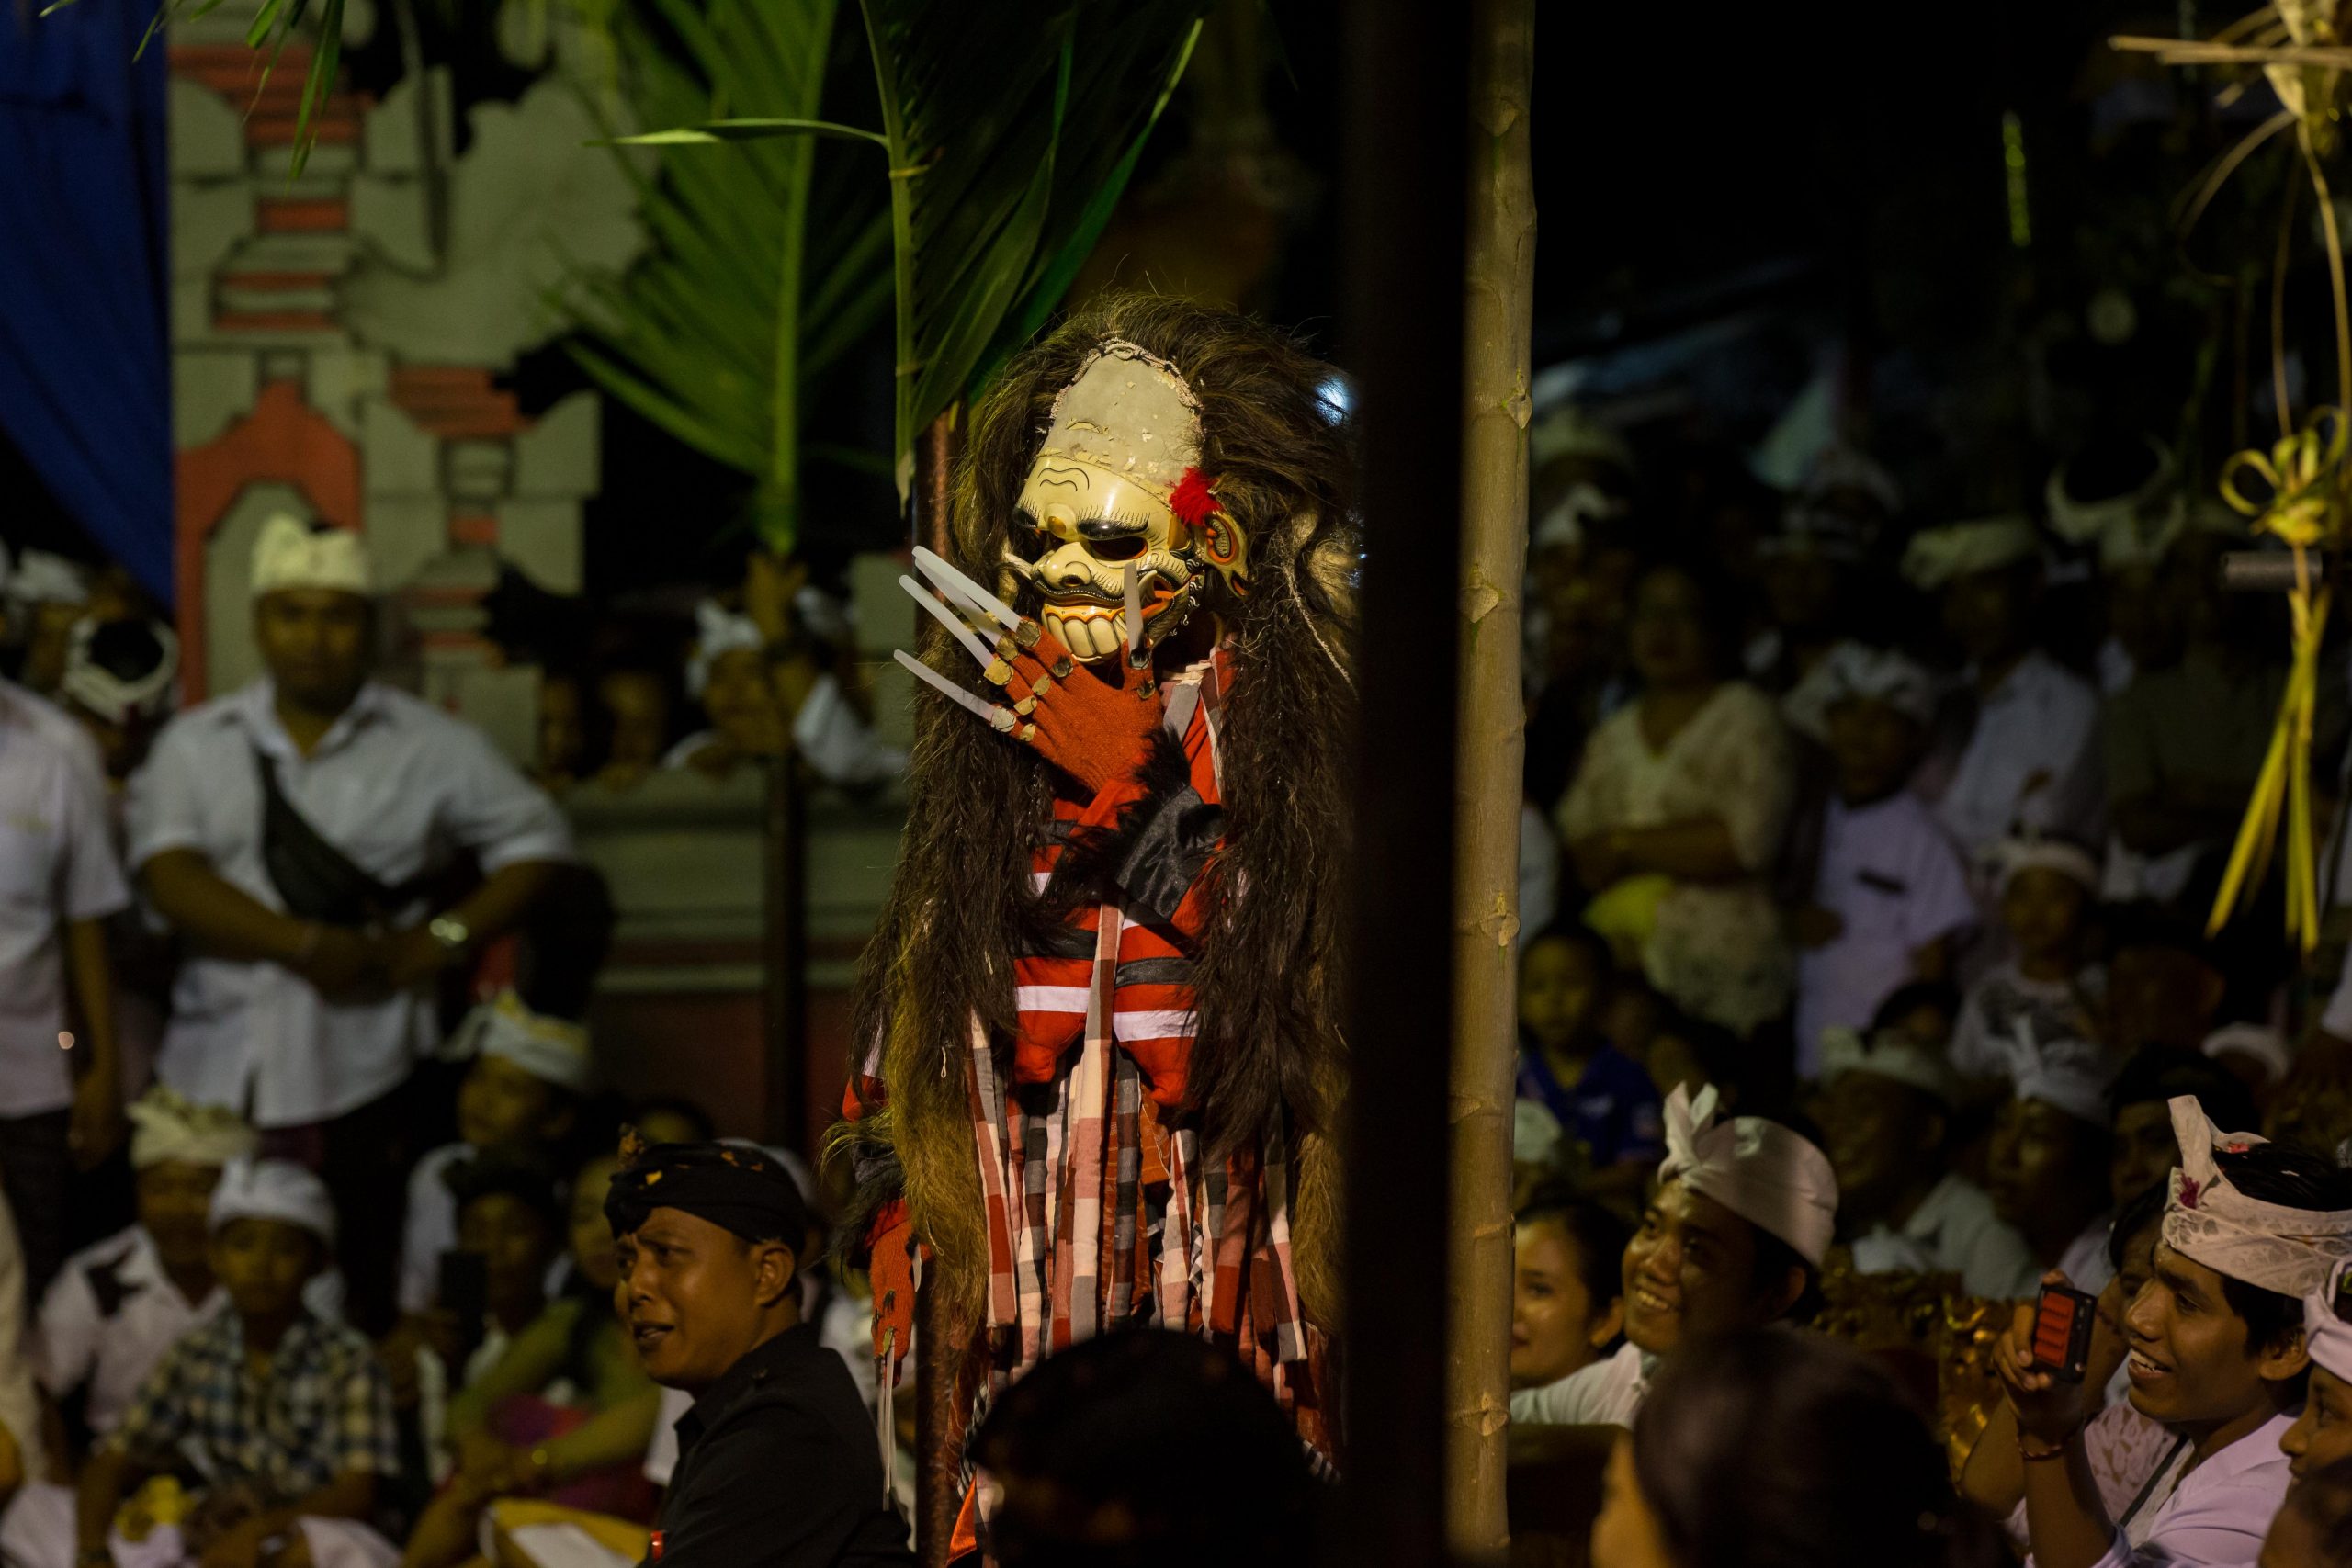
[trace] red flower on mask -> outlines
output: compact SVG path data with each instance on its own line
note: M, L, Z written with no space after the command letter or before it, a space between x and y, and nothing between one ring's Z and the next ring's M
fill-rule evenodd
M1212 484L1196 467L1187 467L1170 497L1169 505L1173 515L1189 525L1198 526L1205 518L1219 510Z

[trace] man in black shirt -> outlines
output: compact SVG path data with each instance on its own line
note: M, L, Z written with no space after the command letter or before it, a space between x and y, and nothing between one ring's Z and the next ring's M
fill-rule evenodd
M808 1231L805 1207L788 1174L755 1150L718 1144L644 1145L629 1134L605 1210L617 1242L616 1307L633 1335L643 1364L655 1382L693 1393L696 1403L677 1423L679 1455L647 1562L673 1568L912 1568L904 1523L888 1506L878 1438L844 1364L799 1317L794 1249Z

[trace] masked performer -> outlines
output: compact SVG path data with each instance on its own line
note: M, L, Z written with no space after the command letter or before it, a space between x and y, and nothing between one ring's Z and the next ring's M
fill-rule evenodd
M1173 300L1121 297L1085 311L1018 358L975 412L956 479L954 549L965 571L918 557L960 612L919 593L946 630L920 671L931 683L898 880L865 964L859 1027L868 1054L849 1088L844 1129L871 1212L879 1355L904 1355L911 1321L910 1247L919 1242L962 1332L944 1351L967 1416L1054 1348L1122 1325L1158 1324L1232 1343L1282 1402L1314 1453L1329 1455L1323 1353L1338 1225L1323 1140L1339 1099L1337 919L1347 819L1339 765L1354 704L1343 658L1350 530L1347 456L1325 368L1261 325Z

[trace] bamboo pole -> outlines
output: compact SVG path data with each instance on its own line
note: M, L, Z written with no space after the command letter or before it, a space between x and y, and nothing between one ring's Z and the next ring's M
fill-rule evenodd
M1464 175L1468 18L1460 8L1416 0L1358 0L1340 9L1343 46L1341 349L1355 380L1364 543L1357 676L1362 700L1355 761L1353 930L1347 948L1350 1078L1346 1145L1343 1507L1323 1561L1349 1564L1432 1564L1444 1558L1445 1287L1440 1269L1411 1266L1405 1254L1447 1227L1447 1040L1453 1014L1453 890L1456 665L1453 578L1460 539Z
M1449 1288L1446 1476L1448 1541L1455 1562L1501 1562L1510 1541L1505 1500L1512 1256L1510 1138L1516 1040L1517 885L1524 725L1521 679L1521 593L1526 549L1532 288L1535 230L1529 122L1534 0L1474 0L1470 55L1461 556L1453 930L1456 982L1449 1100L1453 1146L1447 1266Z

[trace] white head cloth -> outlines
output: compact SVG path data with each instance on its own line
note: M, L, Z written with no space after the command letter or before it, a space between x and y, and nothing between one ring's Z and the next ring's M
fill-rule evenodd
M2201 1044L2202 1054L2217 1060L2225 1055L2239 1055L2252 1059L2261 1066L2266 1083L2274 1086L2283 1081L2292 1068L2295 1054L2281 1031L2260 1024L2241 1022L2226 1025L2211 1034Z
M534 1011L509 987L492 1000L474 1007L452 1034L442 1055L458 1060L479 1055L509 1060L537 1079L577 1093L587 1089L592 1059L588 1032L582 1024Z
M2028 869L2052 870L2095 895L2101 885L2101 867L2088 851L2064 839L2022 832L1996 842L1984 852L2000 887L2005 890L2012 878Z
M2168 448L2152 437L2143 437L2154 464L2147 478L2131 492L2086 500L2075 497L2067 488L2068 465L2054 468L2045 485L2044 501L2052 529L2062 538L2078 546L2099 540L2104 557L2108 536L2117 534L2159 549L2177 532L2186 505L2176 486L2176 464Z
M257 1146L257 1134L231 1108L193 1103L164 1085L157 1084L127 1108L132 1128L129 1155L134 1169L143 1170L161 1164L175 1162L222 1167L251 1158Z
M1111 337L1099 343L1055 400L1038 457L1065 457L1124 477L1166 502L1187 470L1199 465L1202 436L1198 402L1176 368L1129 341Z
M45 551L27 549L19 558L7 583L7 596L20 604L61 604L79 605L88 603L89 588L84 569L64 558Z
M373 592L371 565L366 545L357 532L335 527L314 529L288 513L277 513L265 522L254 548L250 592L255 597L280 591L305 589L329 590L368 596Z
M2324 1283L2305 1297L2303 1317L2306 1348L2311 1360L2342 1381L2352 1382L2352 1324L2339 1315L2335 1304L2352 1271L2352 1258L2333 1264Z
M2352 1256L2352 1210L2318 1213L2248 1199L2231 1185L2215 1158L2216 1151L2241 1152L2267 1142L2256 1134L2218 1132L2192 1095L2171 1099L2169 1107L2182 1161L2173 1172L2162 1229L2162 1241L2187 1258L2230 1278L2298 1300L2321 1287L2337 1262Z
M320 1178L301 1167L283 1160L240 1160L228 1165L212 1194L209 1225L215 1233L235 1220L255 1218L279 1221L305 1228L332 1247L335 1237L335 1219L328 1191Z
M1971 521L1922 531L1911 539L1901 566L1905 579L1923 591L1935 591L1963 576L2002 568L2040 557L2041 539L2029 520L2014 515Z
M1827 1084L1849 1073L1875 1077L1909 1086L1948 1107L1958 1101L1960 1089L1957 1075L1940 1053L1925 1047L1896 1031L1883 1031L1868 1040L1852 1029L1832 1028L1821 1032L1821 1082Z
M155 639L160 652L156 665L145 674L131 680L121 677L91 660L89 646L103 623L86 617L76 623L60 689L62 694L107 722L120 727L134 717L153 718L169 707L174 685L179 668L179 644L175 633L163 621L143 622Z
M686 677L689 693L699 700L706 690L713 666L719 658L733 651L761 651L766 643L756 623L746 615L729 610L713 600L705 600L696 605L697 639L687 667Z
M1808 501L1817 500L1841 490L1857 491L1867 494L1890 515L1902 509L1901 492L1888 469L1862 450L1840 441L1826 446L1815 456L1804 479L1801 494Z
M1936 680L1923 666L1899 651L1872 649L1858 641L1845 640L1835 646L1783 700L1784 716L1792 728L1817 739L1826 739L1829 712L1840 702L1858 697L1883 702L1924 727L1933 718L1936 698Z
M2036 1037L2030 1016L2020 1015L2013 1033L2001 1039L2016 1100L2041 1101L2105 1131L2112 1122L2106 1097L2110 1079L2098 1049L2086 1042L2071 1040L2042 1042Z
M1552 1166L1558 1158L1564 1134L1560 1122L1547 1106L1537 1100L1521 1098L1514 1101L1512 1145L1513 1163Z
M1667 1155L1658 1170L1660 1182L1677 1179L1792 1247L1807 1262L1818 1268L1833 1238L1838 1190L1827 1156L1795 1131L1758 1117L1717 1120L1717 1090L1707 1085L1693 1102L1685 1086L1677 1085L1664 1104Z

